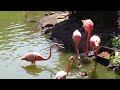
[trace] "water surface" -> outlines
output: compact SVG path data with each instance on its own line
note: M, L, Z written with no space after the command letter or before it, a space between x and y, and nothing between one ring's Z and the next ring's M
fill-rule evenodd
M36 62L36 66L30 64L32 63L25 61L21 61L20 58L28 52L33 51L38 52L42 55L47 58L49 55L49 48L52 44L52 42L39 32L41 31L37 29L36 23L34 23L26 21L25 17L26 11L0 11L0 78L3 79L53 79L56 73L61 70L66 70L69 57L72 55L76 56L76 54L75 53L65 52L60 52L57 47L54 47L52 50L52 57L48 60L46 61ZM78 64L71 63L71 69L68 77L66 78L69 79L81 79L78 74L81 71L85 71L89 73L89 77L87 78L94 79L109 79L120 78L119 76L114 73L114 71L108 71L107 68L99 64L98 63L97 70L95 73L91 72L89 72L92 68L94 65L93 59L92 61L90 58L89 63L86 64L82 62L82 67L80 68L76 65ZM37 12L37 17L35 18L38 18L44 14L49 12L42 11ZM28 16L32 19L35 12L31 12ZM81 59L84 61L84 58Z

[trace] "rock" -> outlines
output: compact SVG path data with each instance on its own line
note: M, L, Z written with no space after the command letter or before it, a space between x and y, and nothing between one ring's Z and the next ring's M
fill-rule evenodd
M55 25L63 21L68 19L69 18L60 19L62 20L58 19L56 19L62 16L60 15L64 13L63 12L59 13L56 13L52 12L51 15L46 14L46 16L42 18L39 19L37 23L38 25L38 27L41 31L41 28L44 33L46 29L46 28L43 27L50 26L52 27L52 25ZM66 12L66 15L70 13ZM49 29L49 28L48 27L48 29Z
M110 70L116 70L119 66L119 64L117 63L113 63L112 60L108 66L107 65L109 71Z
M46 16L50 15L48 14L48 13L44 15Z
M117 66L115 70L115 73L119 75L120 75L120 66Z
M49 15L51 15L55 14L55 12L50 12Z
M80 72L80 77L88 77L88 73L84 71L85 72Z
M86 36L84 28L83 29L81 20L76 20L75 18L69 19L68 15L69 16L70 15L69 12L61 12L57 13L53 13L50 15L46 16L38 21L38 29L39 27L41 31L41 28L43 33L44 31L44 34L52 33L51 34L50 38L51 40L55 38L59 40L61 40L59 41L63 43L61 44L64 44L65 49L68 51L74 51L75 53L75 47L74 43L72 39L72 34L74 31L74 30L78 29L81 33L82 37L81 38L80 44L78 48L79 48L79 52L82 53L86 52L85 51L85 44L87 36ZM95 26L91 36L95 34L97 34L99 37L100 35L100 37L102 41L101 40L101 45L105 46L104 45L112 38L109 38L110 34L108 34L109 29L108 31L107 29L107 33L105 29L101 28L95 28ZM90 52L91 49L92 51L90 44L90 42L88 46ZM91 57L93 55L92 53Z
M41 28L43 29L49 27L53 27L55 25L51 24L46 24L46 25Z
M85 52L85 42L86 38L85 36L85 32L82 26L82 22L81 24L80 22L73 19L71 19L69 20L67 16L70 14L67 12L63 12L61 13L56 13L52 15L48 16L45 17L39 20L38 25L41 29L42 26L42 32L43 30L44 34L48 34L50 31L52 35L51 35L50 39L52 40L54 38L59 39L57 40L61 40L59 41L63 43L61 44L64 44L65 49L69 51L75 51L73 39L72 41L72 32L73 34L74 30L78 29L81 32L82 36L80 43L79 48L80 53ZM89 49L91 49L90 45L89 44Z

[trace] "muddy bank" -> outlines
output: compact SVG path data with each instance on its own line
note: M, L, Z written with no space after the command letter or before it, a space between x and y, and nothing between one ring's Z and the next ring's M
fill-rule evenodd
M38 24L38 28L40 29L43 34L48 34L50 39L56 42L56 41L62 44L64 44L65 49L68 51L75 51L74 48L74 44L72 38L72 33L76 30L74 29L78 29L81 33L82 35L79 47L80 54L81 53L85 52L85 43L87 36L85 33L85 31L83 27L82 28L82 24L81 20L77 20L76 18L69 19L69 12L65 11L67 12L54 13L54 12L50 14L47 14L44 18L40 19L37 23ZM95 34L99 36L100 36L101 40L101 45L109 46L111 44L108 41L115 35L118 30L114 28L111 28L111 30L108 28L103 27L99 25L96 25L93 30L92 35ZM89 50L91 50L91 47L89 47Z

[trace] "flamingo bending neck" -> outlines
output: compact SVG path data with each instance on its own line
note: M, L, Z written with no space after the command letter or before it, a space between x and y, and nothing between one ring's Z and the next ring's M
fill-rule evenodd
M48 58L43 58L43 60L47 60L50 59L51 55L52 48L54 45L58 46L55 44L53 44L50 48L50 52Z
M70 69L70 63L72 59L75 61L75 58L72 56L69 58L68 65L66 72L68 73L66 75L67 77Z

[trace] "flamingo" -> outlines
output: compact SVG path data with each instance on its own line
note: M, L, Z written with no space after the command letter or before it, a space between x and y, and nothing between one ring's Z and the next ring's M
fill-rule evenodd
M68 65L66 72L64 71L60 71L55 75L55 79L66 79L66 78L68 75L70 68L70 63L72 59L75 61L75 58L72 56L69 58Z
M82 21L85 32L89 33L88 34L86 42L86 58L88 55L88 43L90 39L91 34L93 29L94 23L89 19L85 19L87 20L80 20Z
M100 45L101 40L99 36L95 35L93 35L90 39L90 44L94 52L95 51L96 51L96 55L98 55L98 52ZM94 65L93 70L96 70L96 66L97 64L95 60L95 67Z
M74 42L75 48L76 51L78 55L78 59L80 60L80 57L78 47L79 44L81 39L81 32L80 34L79 30L76 29L73 33L72 38Z
M48 60L51 56L51 50L54 45L60 48L65 48L61 46L60 47L58 43L54 43L50 48L50 53L48 58L45 58L42 56L37 52L29 52L25 55L21 57L21 60L25 60L31 62L31 64L34 64L34 66L36 61Z
M93 35L90 39L90 44L93 50L96 50L96 54L98 55L98 51L100 44L101 40L99 36L95 35Z

